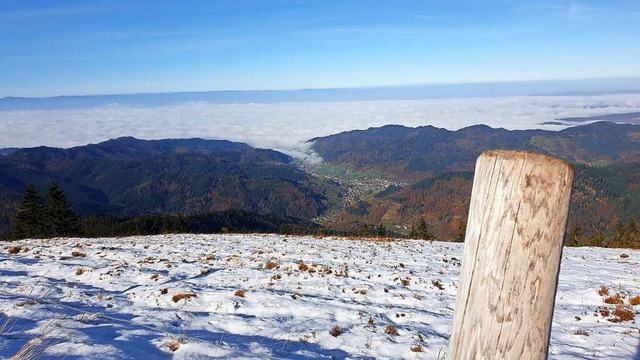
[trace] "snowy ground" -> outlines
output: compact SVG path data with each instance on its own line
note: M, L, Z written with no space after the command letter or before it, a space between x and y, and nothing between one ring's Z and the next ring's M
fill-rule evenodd
M171 235L129 238L26 240L7 244L0 249L0 357L8 358L23 350L35 358L206 358L368 359L375 358L440 359L446 355L462 249L460 244L418 241L377 242L354 240L302 238L265 235ZM611 322L629 315L624 309L640 310L640 305L629 305L633 296L640 295L640 251L591 248L567 248L564 253L549 353L551 359L638 359L640 333L634 321ZM605 298L614 303L618 292L623 306L604 304ZM608 288L609 295L597 294L603 284Z

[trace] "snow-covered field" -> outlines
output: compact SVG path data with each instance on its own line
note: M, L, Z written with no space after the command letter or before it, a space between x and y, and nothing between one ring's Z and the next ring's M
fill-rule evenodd
M38 358L215 358L359 359L372 358L440 359L446 355L463 245L459 244L419 241L376 242L372 241L266 235L171 235L107 239L22 240L0 247L0 357L8 358L23 350ZM591 248L566 248L564 253L551 338L550 359L638 359L640 333L634 321L611 322L629 315L627 309L640 310L640 305L628 305L640 292L640 251ZM605 297L614 303L618 292L623 306L604 304ZM598 295L602 285L607 286L609 295Z

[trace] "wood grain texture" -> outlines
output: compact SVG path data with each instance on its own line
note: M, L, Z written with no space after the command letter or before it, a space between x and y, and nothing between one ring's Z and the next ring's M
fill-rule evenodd
M463 263L455 305L454 320L447 359L546 359L565 229L573 178L573 169L569 164L559 159L537 154L508 151L486 151L477 160L464 248Z

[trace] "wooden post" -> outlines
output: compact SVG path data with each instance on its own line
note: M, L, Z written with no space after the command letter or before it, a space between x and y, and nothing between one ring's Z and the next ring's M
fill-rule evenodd
M564 161L547 156L523 152L503 151L486 151L477 160L473 185L461 273L454 311L454 320L447 358L451 360L488 359L546 359L547 355L563 242L573 178L573 168Z

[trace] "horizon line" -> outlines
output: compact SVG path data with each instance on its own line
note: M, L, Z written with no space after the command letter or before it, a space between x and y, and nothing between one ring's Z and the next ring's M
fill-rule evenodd
M73 97L97 97L120 96L151 95L190 94L221 93L252 93L285 92L324 91L349 90L374 90L408 88L431 87L464 86L499 85L520 84L533 84L552 83L575 82L613 81L618 80L638 80L637 89L623 89L609 90L611 92L636 91L640 91L640 75L638 76L601 77L587 78L573 78L551 79L533 80L529 79L517 80L491 81L469 82L418 83L385 85L352 86L340 87L314 87L259 89L229 89L207 90L190 90L135 92L88 93L84 94L64 94L40 96L17 96L9 95L0 97L0 100L15 99L28 99L32 100L43 99L51 99ZM574 90L580 92L600 92L608 90L591 90L586 91ZM536 96L536 94L525 95L528 96ZM562 92L573 92L570 90ZM538 96L545 96L539 93Z

